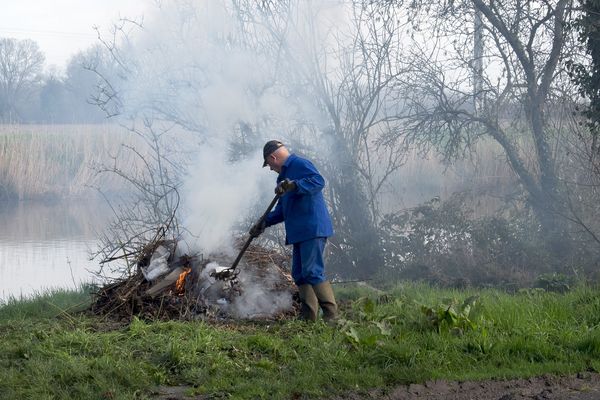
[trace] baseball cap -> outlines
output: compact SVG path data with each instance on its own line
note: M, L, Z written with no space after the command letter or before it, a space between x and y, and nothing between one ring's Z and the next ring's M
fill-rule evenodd
M270 140L264 145L263 150L263 156L264 160L263 167L267 166L267 157L273 153L274 151L283 146L285 146L280 141L276 140Z

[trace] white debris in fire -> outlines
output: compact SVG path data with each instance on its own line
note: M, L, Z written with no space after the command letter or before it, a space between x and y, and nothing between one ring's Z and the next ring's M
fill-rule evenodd
M211 276L227 268L213 261L206 265L200 274L199 285L199 292L205 300L212 305L218 307L226 314L233 318L240 319L268 318L290 310L293 306L292 291L277 289L286 286L285 278L276 266L271 264L261 269L260 274L247 264L240 264L236 282L237 288L236 295L228 296L228 288L229 282L218 280Z
M292 295L291 291L274 290L282 283L282 276L274 265L270 264L267 268L265 276L259 276L248 269L241 268L238 278L242 290L239 296L234 297L230 312L235 318L250 318L265 317L276 315L292 308Z

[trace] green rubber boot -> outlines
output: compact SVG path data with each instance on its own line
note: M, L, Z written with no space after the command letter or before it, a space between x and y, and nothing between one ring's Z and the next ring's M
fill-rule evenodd
M326 321L333 321L337 319L338 315L338 310L333 291L330 282L326 281L313 286L314 292L318 300L318 303L323 311L323 319Z
M299 286L298 287L301 304L300 319L308 321L316 321L317 317L319 303L317 297L313 288L310 284L304 284Z

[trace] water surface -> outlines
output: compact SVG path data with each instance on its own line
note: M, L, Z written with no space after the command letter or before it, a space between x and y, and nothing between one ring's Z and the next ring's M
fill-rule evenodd
M32 202L0 203L0 302L10 297L30 296L52 288L76 288L83 282L91 282L98 267L98 260L90 260L90 252L96 248L98 234L106 225L110 215L106 206L102 201L72 201L68 202Z

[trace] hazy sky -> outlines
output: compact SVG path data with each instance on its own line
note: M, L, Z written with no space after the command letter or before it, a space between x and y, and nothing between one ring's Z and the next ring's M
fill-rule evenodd
M97 41L97 33L92 29L95 25L104 30L108 29L112 22L120 17L137 18L143 16L152 6L156 0L0 0L0 37L10 37L20 39L28 38L37 42L46 57L46 66L54 65L62 70L70 56L88 47Z

